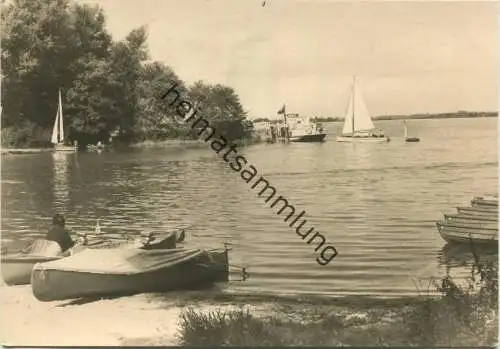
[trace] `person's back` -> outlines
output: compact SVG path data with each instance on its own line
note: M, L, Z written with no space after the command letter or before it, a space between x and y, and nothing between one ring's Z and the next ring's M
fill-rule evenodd
M63 253L64 252L73 247L75 244L69 233L65 228L65 221L63 216L56 214L53 218L52 226L49 230L46 236L46 240L57 242L60 246Z

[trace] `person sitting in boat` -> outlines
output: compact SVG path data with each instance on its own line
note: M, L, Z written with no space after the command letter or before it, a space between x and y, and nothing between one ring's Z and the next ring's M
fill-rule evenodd
M65 227L65 220L63 216L59 214L55 214L52 221L52 226L49 230L46 236L46 240L51 241L57 242L61 249L62 253L66 252L76 244L71 237L70 233Z

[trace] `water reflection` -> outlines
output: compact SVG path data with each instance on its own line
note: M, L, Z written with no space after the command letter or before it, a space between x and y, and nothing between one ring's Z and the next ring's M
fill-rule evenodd
M448 270L455 267L468 267L474 264L477 259L480 262L489 262L498 261L498 245L480 245L447 243L440 251L438 255L438 261L441 266L445 266Z
M75 155L74 153L58 152L51 152L53 167L53 177L52 181L53 193L53 210L64 215L68 210L70 194L70 189L69 185L70 179L69 163Z

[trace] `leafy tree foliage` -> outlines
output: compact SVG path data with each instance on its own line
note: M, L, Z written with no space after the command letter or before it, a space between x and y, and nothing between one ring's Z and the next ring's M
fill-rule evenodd
M220 85L208 85L198 82L188 89L171 68L162 63L150 61L147 45L147 31L145 27L133 29L122 41L114 41L106 27L105 15L99 7L74 3L70 0L14 0L2 7L2 76L3 80L2 99L2 144L10 146L48 146L50 133L56 114L58 102L57 93L61 90L66 132L69 141L77 140L82 144L94 143L100 140L106 142L111 137L126 142L150 139L155 140L170 138L189 138L193 136L190 127L176 120L171 109L165 107L161 97L174 83L178 84L177 89L200 103L204 116L216 122L236 123L224 132L233 132L235 137L244 136L239 130L245 123L245 113L237 95L232 88Z

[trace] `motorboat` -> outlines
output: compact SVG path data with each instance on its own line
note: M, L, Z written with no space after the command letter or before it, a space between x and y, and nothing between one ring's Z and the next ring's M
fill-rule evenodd
M130 244L122 239L115 241L111 245L109 241L110 237L105 235L99 236L88 234L77 234L80 238L76 246L71 249L68 253L62 255L59 245L55 242L39 239L34 240L32 244L26 249L20 252L13 254L2 255L1 264L2 278L7 285L22 285L29 284L33 267L36 263L40 263L58 260L71 254L78 253L85 249L104 249L123 246L146 250L165 249L173 249L177 247L177 243L185 238L185 234L182 230L179 235L177 232L170 232L166 234L155 234L150 232L142 234L142 239L138 239Z
M66 258L49 262L37 263L33 268L31 276L31 286L35 297L41 301L52 301L81 298L128 295L140 293L161 292L198 286L219 281L227 281L229 273L228 254L227 249L212 250L190 249L166 249L146 250L128 247L105 250L88 249Z

